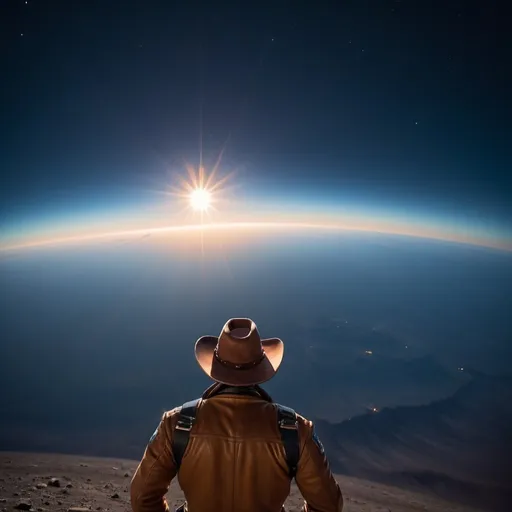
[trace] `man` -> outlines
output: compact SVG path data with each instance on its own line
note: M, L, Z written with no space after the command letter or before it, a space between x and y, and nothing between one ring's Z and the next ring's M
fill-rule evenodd
M219 337L203 336L195 344L195 354L199 365L215 382L198 401L191 402L164 414L158 427L151 438L131 484L131 499L134 512L164 512L168 510L165 495L173 478L177 475L186 499L184 510L191 512L279 512L289 494L291 481L294 477L304 499L304 512L341 512L343 505L342 493L331 472L321 443L315 433L312 423L289 409L274 403L269 396L259 385L273 377L281 364L284 350L283 342L276 338L261 340L256 325L249 319L231 319L225 325Z

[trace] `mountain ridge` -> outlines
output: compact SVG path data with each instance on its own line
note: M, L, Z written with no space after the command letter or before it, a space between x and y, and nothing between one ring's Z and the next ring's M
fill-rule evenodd
M315 420L315 426L328 454L331 465L336 472L356 477L403 485L442 487L444 494L465 492L474 499L488 494L494 496L494 510L506 510L499 507L512 499L512 463L506 455L512 453L512 375L489 376L478 372L472 372L472 380L465 384L450 397L426 405L385 408L377 413L369 413L335 424L322 420Z

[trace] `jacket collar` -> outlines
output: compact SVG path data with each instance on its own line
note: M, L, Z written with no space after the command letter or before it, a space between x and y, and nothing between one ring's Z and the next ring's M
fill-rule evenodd
M233 395L250 396L262 399L269 402L273 402L273 401L269 394L258 385L252 386L232 386L216 383L208 388L203 394L202 398L205 399L220 395Z

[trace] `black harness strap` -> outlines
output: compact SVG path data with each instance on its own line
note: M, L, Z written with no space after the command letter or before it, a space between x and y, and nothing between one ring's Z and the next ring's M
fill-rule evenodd
M298 431L298 424L296 414L294 410L276 403L278 415L278 424L280 431L289 470L289 474L291 478L295 477L300 456L300 451Z
M177 422L174 431L172 450L177 468L179 469L181 462L189 441L190 433L196 417L197 407L201 399L196 399L183 404L179 413Z
M278 424L289 470L290 478L295 478L300 455L297 418L294 410L276 403ZM197 399L186 403L182 406L178 415L178 419L174 431L174 436L172 449L177 469L179 469L190 438L190 432L193 426L196 417L198 405L201 399Z

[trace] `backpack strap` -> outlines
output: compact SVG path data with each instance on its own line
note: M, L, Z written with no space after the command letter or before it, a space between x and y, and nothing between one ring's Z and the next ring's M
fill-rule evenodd
M197 407L201 399L199 398L183 404L180 410L174 431L172 447L173 454L178 471L182 461L182 459L188 444L191 430L195 420L197 411Z
M291 478L295 477L300 456L300 452L297 417L295 411L288 407L276 403L278 418L278 424L289 470L289 474Z

